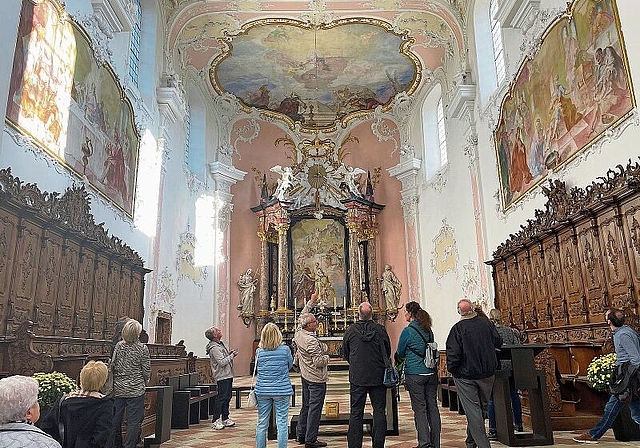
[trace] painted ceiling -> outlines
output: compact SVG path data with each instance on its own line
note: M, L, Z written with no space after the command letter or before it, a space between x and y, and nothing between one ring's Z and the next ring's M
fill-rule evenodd
M467 64L464 37L464 18L467 12L466 0L374 1L370 3L280 0L267 3L252 1L215 2L190 0L165 0L171 65L184 78L187 73L194 74L213 98L227 93L236 97L241 107L248 113L254 108L263 114L310 130L328 128L371 113L378 105L387 111L396 94L418 95L428 88L438 70L448 73L462 72Z

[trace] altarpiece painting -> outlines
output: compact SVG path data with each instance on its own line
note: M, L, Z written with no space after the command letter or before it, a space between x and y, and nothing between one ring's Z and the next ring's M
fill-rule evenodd
M83 30L66 15L61 4L54 0L35 2L24 0L22 8L6 113L9 123L20 132L33 138L37 145L58 159L68 168L85 179L101 194L129 215L133 215L133 207L140 136L135 128L132 107L110 68L96 60L89 40Z
M524 62L501 107L499 123L494 133L500 180L502 203L505 209L522 199L525 194L546 178L549 172L565 164L598 139L608 130L624 120L635 106L635 99L615 0L578 0L567 7L567 12L549 28L535 57Z

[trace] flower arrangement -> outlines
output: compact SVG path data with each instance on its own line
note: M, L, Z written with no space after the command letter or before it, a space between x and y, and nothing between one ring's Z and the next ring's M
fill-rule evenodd
M39 382L39 400L41 407L50 407L62 396L67 393L78 390L78 387L75 380L74 380L65 374L60 372L53 372L51 373L36 373L32 376Z
M616 353L608 353L610 354L601 355L593 359L587 368L587 382L595 389L602 392L608 392L611 377L615 369Z

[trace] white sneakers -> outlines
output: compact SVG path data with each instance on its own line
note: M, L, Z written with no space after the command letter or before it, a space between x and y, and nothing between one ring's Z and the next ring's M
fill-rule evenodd
M222 422L225 428L226 427L230 427L235 426L235 421L234 421L230 419L225 419L227 420L223 420Z
M234 421L230 419L222 420L221 418L212 423L212 428L216 430L221 430L225 428L226 427L230 427L235 426L235 421Z

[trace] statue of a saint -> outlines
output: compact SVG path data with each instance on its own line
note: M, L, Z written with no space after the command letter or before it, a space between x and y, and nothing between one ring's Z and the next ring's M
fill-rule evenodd
M390 265L386 264L380 280L381 282L381 289L384 295L387 311L397 312L400 298L402 285L392 270Z
M249 315L253 314L254 296L258 280L257 278L253 279L252 269L248 268L245 273L241 274L237 284L240 291L240 301L237 307L237 309L241 311L241 315Z

